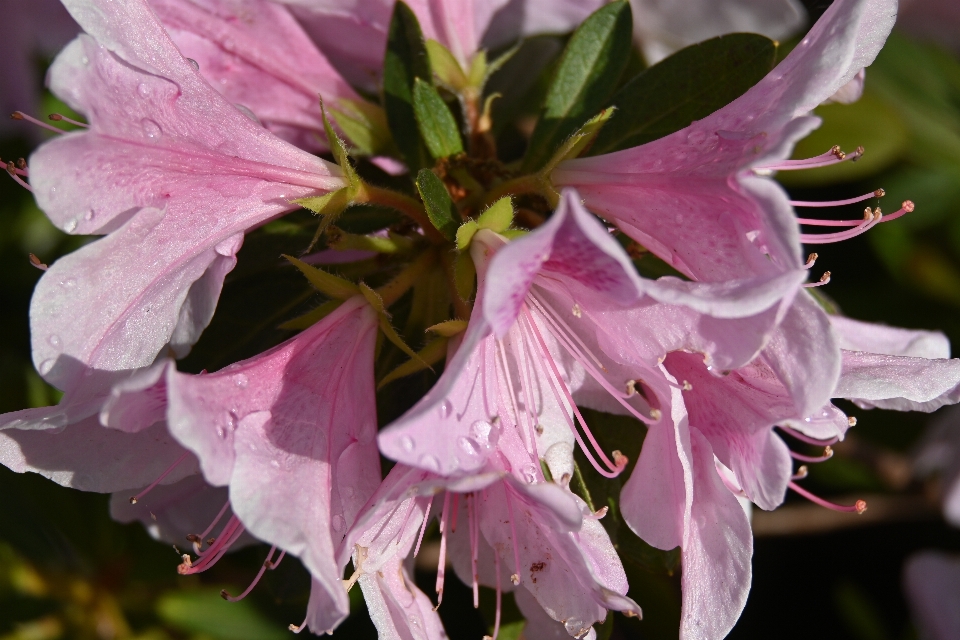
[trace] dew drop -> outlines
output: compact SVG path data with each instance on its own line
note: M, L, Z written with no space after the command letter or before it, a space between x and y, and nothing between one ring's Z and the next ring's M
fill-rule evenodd
M53 359L49 359L40 363L38 370L41 375L45 375L49 373L52 369L55 363Z
M222 439L226 439L226 432L222 427L218 427L216 431L218 437Z
M441 471L440 461L432 454L425 454L419 458L419 466L426 470L437 473Z
M471 438L477 442L481 447L489 452L495 448L499 439L500 429L494 422L480 420L473 422L470 428Z
M162 134L161 126L153 120L146 118L141 121L141 126L144 134L149 140L158 141Z
M96 214L95 210L93 209L89 209L84 215L84 219L88 221L89 221L93 220Z
M279 469L280 468L280 464L278 460L275 459L270 461L271 466L275 468L275 469Z
M415 449L416 445L413 439L409 436L402 436L400 439L400 443L403 450L407 452L411 452Z
M224 50L230 52L234 51L235 47L235 43L233 39L229 38L225 38L222 42L221 45Z
M227 430L232 432L236 430L238 422L237 418L237 414L235 410L232 410L227 412L225 417L224 424Z
M345 525L344 519L341 515L337 514L332 517L332 524L333 528L337 531L342 531Z
M145 98L149 96L150 92L150 87L145 83L140 83L137 88L138 93L140 96Z
M474 439L462 436L458 440L458 444L463 452L472 457L480 456L481 452L481 446Z
M235 385L239 388L246 388L249 382L248 378L245 374L241 373L234 376L234 381Z
M453 409L452 403L448 399L444 399L440 405L439 410L441 418L445 419L450 416Z
M68 278L62 281L61 280L60 285L66 288L70 288L76 285L76 280L73 278Z
M54 334L54 335L49 336L48 341L49 344L56 349L60 349L62 342L59 336Z
M537 476L536 471L532 464L528 464L523 467L521 471L523 477L528 483L533 484L537 481Z
M68 233L72 233L77 229L78 223L76 219L73 219L66 222L64 226L64 230Z
M199 72L200 68L199 64L196 60L191 58L187 58L187 60L195 70Z
M81 61L84 66L88 66L90 62L89 58L87 56L83 56L81 59Z
M261 122L254 112L248 107L244 105L239 103L235 103L235 107L244 115L249 119L257 124L262 126Z

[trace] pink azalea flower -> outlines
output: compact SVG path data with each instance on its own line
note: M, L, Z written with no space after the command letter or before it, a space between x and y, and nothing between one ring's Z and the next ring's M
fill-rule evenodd
M753 2L749 0L685 0L679 1L651 0L631 0L636 36L641 45L648 64L654 64L681 48L724 34L740 32L760 33L778 41L793 34L803 25L806 15L802 4L796 0L779 0L763 2Z
M713 114L669 136L638 147L605 155L562 162L550 177L556 186L576 186L589 209L617 225L621 230L686 275L696 280L711 282L754 278L761 282L802 266L800 243L837 241L864 231L880 220L874 216L866 221L850 221L848 231L818 236L798 234L792 204L781 187L765 177L773 171L820 166L840 160L831 153L809 161L786 161L795 142L820 123L808 112L843 87L874 59L892 27L896 12L895 1L837 0L783 62L743 96ZM807 224L818 224L818 220L802 220Z
M334 629L350 610L341 582L342 566L335 563L335 549L380 481L379 460L375 442L376 426L373 379L374 348L379 316L359 295L304 332L269 351L211 374L187 375L168 367L166 381L168 403L167 419L171 433L198 457L206 481L215 486L228 486L234 525L232 536L247 530L255 536L301 558L314 579L311 628L318 633ZM206 553L180 568L185 574L203 570L216 561L216 556Z
M52 384L68 391L82 384L85 394L106 393L115 376L99 375L81 383L82 371L123 372L148 366L168 346L178 357L185 354L212 317L224 275L233 268L245 231L296 207L290 200L342 187L339 169L274 137L214 91L176 48L144 1L108 5L102 0L69 0L66 5L90 35L82 35L60 54L50 71L51 89L91 120L87 130L62 136L42 145L31 158L29 175L38 203L57 226L71 233L108 235L54 263L40 280L31 304L33 355L38 371Z
M265 0L150 0L150 5L183 55L196 62L202 76L229 101L248 109L272 132L302 148L313 150L327 150L318 95L335 107L339 99L362 100L325 58L285 6Z
M722 638L733 627L746 601L751 578L752 538L747 518L736 500L738 494L768 511L782 503L788 486L822 506L847 511L863 511L865 504L843 507L824 501L796 484L806 471L794 472L791 458L813 463L828 459L793 453L772 427L777 426L800 441L829 445L841 438L852 421L829 402L829 397L845 397L864 407L929 410L957 401L960 390L960 360L946 360L950 352L942 335L876 326L827 315L805 294L798 297L770 343L753 363L719 375L692 353L670 352L663 361L664 370L679 383L670 393L671 422L650 427L636 469L621 493L621 510L628 525L651 545L665 549L681 546L683 569L683 604L681 638ZM732 480L725 478L724 468L732 471Z

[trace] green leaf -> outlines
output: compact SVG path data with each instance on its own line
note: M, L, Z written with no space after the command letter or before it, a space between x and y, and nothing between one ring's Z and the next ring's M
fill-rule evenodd
M339 300L346 300L361 292L356 285L349 281L321 270L286 254L285 258L300 270L314 288L331 298Z
M201 634L213 638L227 640L283 640L289 637L288 631L276 623L270 621L255 608L250 600L235 602L226 602L218 592L210 590L176 590L166 594L157 602L157 613L167 623L184 631Z
M480 228L478 224L474 219L468 220L459 227L456 234L456 242L458 250L464 253L469 247L473 237Z
M543 166L564 140L605 105L628 60L632 41L632 15L629 2L619 0L606 5L592 14L574 33L563 54L547 94L541 115L532 135L528 151L523 164L523 171L533 171Z
M405 362L396 368L386 376L378 383L377 388L381 388L393 381L412 374L426 369L446 358L448 338L444 337L440 337L430 342L422 349L418 353L419 359L411 359Z
M468 85L468 79L459 63L450 51L442 44L434 40L426 40L426 45L431 67L433 72L441 84L453 90L461 90Z
M469 301L472 297L474 291L476 279L476 267L468 251L458 254L454 266L454 277L457 293L462 301Z
M634 77L608 102L619 110L598 136L590 152L595 155L633 147L662 137L688 126L692 121L703 118L737 98L764 77L774 66L778 44L762 35L738 33L718 37L687 47Z
M413 103L413 87L417 77L428 82L432 79L429 60L419 23L414 13L404 2L398 1L395 5L389 30L384 65L383 81L384 105L389 126L394 140L409 167L414 170L430 164L430 160L420 138Z
M366 155L377 155L384 154L390 151L393 144L385 113L382 107L360 100L353 100L342 98L337 101L336 107L331 106L329 110L334 114L337 123L342 131L361 154Z
M461 218L457 209L446 187L437 175L428 169L422 169L417 176L417 187L425 206L426 211L431 222L448 240L453 241L456 237Z
M456 120L448 107L434 87L421 79L416 77L413 92L413 103L416 120L422 137L433 157L437 159L449 157L463 152L463 146Z
M487 209L481 213L477 220L479 228L489 229L497 233L501 233L507 230L513 222L514 216L514 210L511 197L507 196L498 200Z

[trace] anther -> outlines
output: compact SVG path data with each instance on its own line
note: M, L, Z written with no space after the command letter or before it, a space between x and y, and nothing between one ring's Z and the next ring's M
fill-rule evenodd
M628 380L626 384L626 396L629 398L636 394L636 380Z
M620 468L624 468L628 464L629 460L628 456L623 455L619 450L613 450L612 453L612 457L616 467Z
M215 543L216 542L216 538L215 537L211 537L207 539L206 542L207 545L211 545Z
M579 305L575 303L572 309L572 314L577 318L581 318L582 316L582 311Z
M89 125L86 124L73 119L58 113L52 113L48 115L49 119L53 121L63 121L73 125L82 127L86 129Z
M791 451L789 455L795 459L810 463L817 463L825 461L831 458L834 452L830 446L825 446L822 456L808 456Z
M860 515L867 510L867 502L863 500L857 500L854 505L849 506L837 505L815 495L804 489L791 480L787 485L802 496L814 503L832 510L842 512L855 512Z
M29 253L29 260L32 266L45 272L48 268L48 265L44 264L35 254Z
M802 465L797 469L797 473L792 476L790 480L800 480L805 478L808 476L809 470L806 465Z
M849 427L853 427L856 426L857 422L857 418L853 416L849 416L847 420L848 424Z
M597 519L601 519L606 516L609 510L609 506L605 506L592 513L593 517Z
M809 254L805 263L804 266L806 269L810 269L815 263L819 256L816 252L814 252Z
M801 286L808 288L812 288L821 286L825 285L829 283L831 278L831 271L825 271L821 277L817 282L813 283L806 283Z
M199 543L201 540L200 536L191 533L191 534L186 535L186 539L191 542L194 543Z
M148 493L160 483L164 479L189 455L189 451L184 451L184 453L151 484L139 493L129 499L130 504L134 505L138 503L138 500Z
M651 409L649 414L652 419L656 421L660 420L662 416L662 412L658 409Z
M16 111L9 116L14 120L24 120L58 134L62 134L66 133L65 131L41 121L20 111Z
M692 384L687 381L688 380L683 380L682 383L682 390L687 391L691 391L693 388Z
M515 573L510 576L510 580L512 584L517 585L519 585L520 581L520 576L516 573Z
M838 159L843 160L846 155L841 149L839 145L835 145L831 148L830 153L837 157Z

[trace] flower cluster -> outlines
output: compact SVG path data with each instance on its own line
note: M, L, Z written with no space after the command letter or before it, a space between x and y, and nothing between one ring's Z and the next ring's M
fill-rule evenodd
M891 215L872 207L857 221L801 218L795 208L847 205L880 197L882 190L839 202L792 202L772 175L855 160L863 151L789 160L793 145L820 123L811 111L826 100L854 101L896 18L896 0L836 0L788 56L742 94L645 143L634 96L660 64L615 92L636 32L650 61L715 33L717 26L676 33L697 9L725 15L730 28L785 33L800 21L794 2L770 3L762 15L741 2L687 3L675 14L653 2L615 2L452 0L333 2L247 0L63 0L83 32L59 54L49 72L49 88L87 121L40 146L26 162L7 165L54 223L68 233L104 236L49 266L36 288L30 311L34 362L42 378L65 392L58 406L0 415L0 462L17 472L33 471L76 489L113 493L114 518L143 521L158 538L193 543L178 569L185 575L206 570L230 550L255 539L274 545L259 575L291 553L313 576L303 629L331 633L349 613L348 591L358 584L382 638L445 638L439 615L448 562L478 601L480 585L496 590L498 636L501 594L509 591L530 623L524 637L591 637L610 611L642 615L603 520L610 508L648 545L681 553L683 604L680 636L686 640L724 638L743 610L751 582L752 533L746 504L775 510L790 489L828 508L862 513L866 504L833 505L798 485L815 458L791 451L785 439L830 447L856 422L830 402L843 397L864 408L930 411L960 400L960 367L943 335L867 324L832 313L807 280L816 257L803 258L802 245L843 241L912 211L909 201ZM209 324L246 237L303 208L320 215L314 242L284 249L300 258L271 256L276 274L302 273L325 302L291 319L295 304L269 317L289 332L263 352L213 372L190 373L180 365ZM507 72L518 38L573 29L522 156L508 159L491 83ZM443 374L396 419L378 429L377 378L381 388L444 361ZM440 521L436 604L409 579L409 564L433 519ZM603 447L584 409L633 417L639 459ZM614 504L595 505L571 481L584 472L626 479ZM365 207L394 216L374 229L349 231L352 217ZM800 225L839 227L834 233L800 233ZM380 455L396 463L382 475ZM408 326L393 327L403 307ZM637 267L653 261L659 275Z

